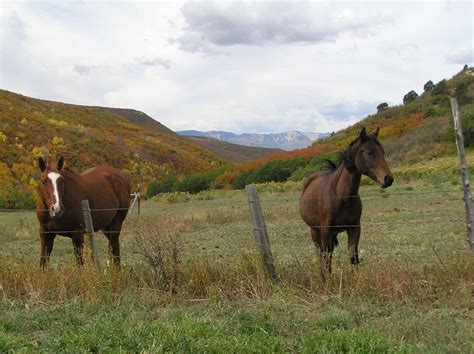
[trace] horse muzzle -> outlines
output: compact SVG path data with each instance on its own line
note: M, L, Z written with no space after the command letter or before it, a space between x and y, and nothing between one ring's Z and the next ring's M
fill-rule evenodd
M58 208L53 207L49 209L49 214L52 219L56 219L61 217L64 215L65 209L63 206L61 206Z
M384 177L384 181L381 185L382 188L387 188L391 186L393 184L394 178L391 174L389 174Z

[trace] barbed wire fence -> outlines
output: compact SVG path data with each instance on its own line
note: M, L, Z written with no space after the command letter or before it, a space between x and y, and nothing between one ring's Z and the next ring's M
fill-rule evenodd
M79 206L84 213L84 220L88 219L92 220L92 214L114 210L130 210L121 234L133 237L138 231L136 226L150 221L141 218L141 214L148 214L148 218L157 218L167 226L171 226L170 217L178 218L189 226L178 231L189 245L186 251L189 256L223 256L214 250L221 248L218 244L225 245L228 253L243 254L249 250L249 234L253 234L257 247L268 273L272 278L276 277L270 241L278 240L279 249L277 258L286 253L298 253L305 249L313 248L309 240L303 241L296 238L303 246L299 248L293 246L295 234L307 234L308 228L300 218L296 209L300 198L281 193L281 198L263 199L264 208L261 207L256 187L251 187L252 193L247 192L247 199L243 193L233 200L202 201L206 204L195 202L164 205L159 203L140 206L140 195L136 193L132 194L131 208L117 208L101 209ZM472 197L470 193L457 102L452 101L458 150L461 159L461 163L464 197L459 196L459 189L452 190L409 191L393 193L374 193L361 196L363 201L390 200L393 196L411 198L407 203L407 209L410 213L410 218L388 220L385 214L381 221L369 213L369 220L365 220L359 225L311 225L315 228L321 227L338 228L361 227L367 230L390 228L388 238L395 227L402 228L410 235L417 236L423 231L424 242L420 244L420 239L414 237L411 243L392 245L388 245L387 249L375 248L368 242L365 247L369 250L373 248L376 254L389 256L400 255L405 256L409 254L419 255L429 252L443 265L442 259L436 247L445 248L446 240L433 239L429 233L435 227L444 227L447 233L454 233L455 238L462 233L462 225L467 225L469 246L473 249L474 242L472 234L473 230ZM411 209L415 201L420 201L440 195L441 199L435 205L445 205L452 202L465 200L467 220L463 220L460 212L450 215L449 209L443 209L441 214L448 217L440 217L440 208L427 209L426 207L416 212ZM94 254L94 230L91 222L81 231L88 232ZM56 230L43 233L68 234L79 230ZM48 210L16 209L15 212L48 212ZM449 251L454 254L462 254L466 252L460 247L455 247ZM405 212L400 205L388 205L395 212ZM187 216L184 210L187 206L201 209L192 211ZM210 236L203 231L212 227L218 228ZM355 198L359 195L342 196L331 196L327 198ZM277 213L285 211L287 221L281 219ZM135 209L138 217L135 222L131 221L132 214ZM214 245L213 253L209 251L209 244ZM94 255L95 264L99 263L98 255ZM204 240L197 240L199 232ZM280 209L271 206L278 203ZM0 212L8 212L8 209L0 209ZM252 222L248 222L249 210ZM221 219L215 217L213 213L217 213ZM296 258L301 254L292 254ZM417 212L420 217L413 217ZM382 214L388 213L386 208ZM223 228L227 225L231 230ZM426 220L426 215L432 218ZM288 212L294 207L294 211Z
M191 261L197 258L211 262L224 261L236 261L240 256L255 252L255 241L258 253L262 252L262 242L259 235L263 232L267 232L267 245L271 252L270 243L276 247L275 270L282 262L301 257L316 257L315 247L308 235L309 228L300 218L298 212L298 203L301 199L292 193L263 193L261 213L263 224L250 224L251 204L243 192L230 198L206 200L172 204L165 204L161 202L149 202L141 206L141 214L139 218L136 207L130 210L121 233L128 244L124 249L127 259L130 244L140 232L149 233L156 223L164 224L161 229L171 228L177 218L187 225L183 231L178 230L181 243L180 256L185 260ZM361 197L365 205L364 213L368 220L363 220L360 225L332 225L328 227L361 227L370 234L371 240L365 242L362 251L371 257L394 257L407 258L430 254L432 259L443 264L442 257L447 256L436 251L442 246L434 240L429 241L429 229L440 226L450 229L453 224L457 238L464 223L462 216L458 211L462 208L461 201L460 188L429 191L402 191L378 193L367 193ZM377 230L391 229L392 232L401 227L413 235L412 242L402 241L406 244L389 244L387 248L377 244L378 240L373 237ZM432 201L433 209L427 206L419 210L410 210L414 200L420 201L427 197ZM388 210L394 213L408 213L395 220L384 214ZM270 258L264 252L262 265L273 264L273 254ZM91 215L105 211L117 210L124 208L90 209ZM450 202L450 208L456 201L456 211L450 212L442 206ZM461 247L450 250L450 255L466 253ZM57 230L44 233L64 234L78 230ZM378 201L386 204L382 211L379 205L370 206ZM345 258L345 251L340 251L340 257ZM398 197L395 204L390 202L394 197ZM22 209L29 215L32 209ZM348 199L357 196L343 196ZM361 237L365 241L365 234Z

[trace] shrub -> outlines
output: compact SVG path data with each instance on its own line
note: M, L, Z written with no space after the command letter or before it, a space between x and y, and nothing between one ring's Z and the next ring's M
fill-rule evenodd
M293 173L289 178L290 181L300 181L315 172L321 171L326 169L327 164L326 159L333 160L336 164L339 157L340 151L334 151L334 152L318 155L313 158L306 166L300 168L293 172Z
M226 168L224 167L210 170L206 172L202 172L196 173L186 176L180 180L175 183L173 190L184 192L197 193L201 191L208 190L211 186L217 177L225 172Z
M232 185L235 189L242 189L248 184L254 183L256 179L254 171L250 170L244 170L246 171L241 171L236 177Z
M384 111L388 109L389 107L388 103L384 102L380 104L377 107L377 113L383 112Z
M455 88L455 92L454 95L457 99L460 105L467 104L472 102L472 98L468 95L468 83L464 81L465 82L459 82Z
M424 88L424 92L428 92L432 90L433 89L435 85L434 84L430 79L428 82L426 82L423 88Z
M296 157L291 159L285 160L274 160L270 161L266 164L255 171L255 182L259 183L266 182L282 182L287 180L291 175L295 171L299 168L305 166L308 162L304 159L300 157Z
M463 132L464 142L465 147L473 147L474 149L474 112L471 111L461 116L461 123Z
M147 197L152 197L156 195L156 194L163 193L171 192L173 189L173 187L178 180L177 177L173 176L165 176L162 180L158 182L155 178L147 185L147 189L146 193Z
M232 186L237 189L243 189L248 184L254 183L277 182L284 182L298 169L304 166L308 163L307 160L301 157L296 157L285 160L272 160L255 170L246 170L242 171L236 177Z
M403 97L403 104L405 105L414 101L418 96L418 94L413 90L409 92Z
M445 79L443 79L434 86L431 92L432 92L433 95L441 96L450 94L449 93L449 91L447 83Z

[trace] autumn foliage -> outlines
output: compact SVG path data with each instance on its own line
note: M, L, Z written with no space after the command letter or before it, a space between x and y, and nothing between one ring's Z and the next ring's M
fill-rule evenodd
M37 159L41 156L54 162L60 155L64 155L68 167L79 172L98 164L107 164L121 169L130 179L134 190L139 183L143 189L154 176L160 178L167 175L184 175L222 165L223 160L169 131L154 131L134 124L118 114L104 108L80 106L33 99L6 91L0 89L0 178L2 182L0 190L0 207L4 208L33 207L39 174Z

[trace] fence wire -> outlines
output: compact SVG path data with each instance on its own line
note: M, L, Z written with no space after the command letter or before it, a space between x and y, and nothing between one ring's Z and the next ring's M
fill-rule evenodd
M142 214L140 222L131 212L127 217L124 227L119 233L132 237L139 232L138 226L149 218L160 217L164 220L170 216L169 212L179 212L178 217L183 218L185 223L192 223L197 230L179 232L179 237L182 243L190 242L188 246L180 252L181 256L188 258L197 257L227 257L231 254L241 255L255 249L252 233L252 226L249 218L248 201L243 192L242 195L229 197L225 201L212 199L208 200L192 200L178 203L160 202L141 206ZM296 257L300 256L299 251L303 249L308 254L314 254L314 246L308 238L307 232L309 228L299 217L297 202L303 199L317 200L322 198L304 198L285 195L280 192L274 193L268 192L261 195L261 202L264 214L268 217L266 229L272 234L271 245L279 256L283 256L286 251L286 258ZM365 230L378 227L406 225L410 227L437 225L445 225L449 228L454 224L462 225L466 221L457 215L426 221L422 217L431 216L440 210L433 209L414 210L406 209L416 217L410 215L410 219L377 221L366 220L356 225L332 225L328 226L312 225L313 228L350 228L361 227ZM382 200L397 196L410 197L442 196L437 204L449 202L462 201L461 191L457 189L452 190L383 192L344 196L340 197L330 196L323 199L348 198L360 197L363 203L369 200ZM395 245L396 249L380 249L384 246L363 245L362 254L375 252L374 256L393 256L400 257L427 254L435 255L437 246L428 240L422 244ZM288 229L301 230L302 237L297 238L298 242L304 242L298 248L292 249L288 244L288 238L293 236L285 237ZM297 221L288 222L279 220L279 210L271 209L275 204L281 204L283 208L287 209L291 208L291 214L286 215L287 219L292 218ZM221 215L225 215L234 210L239 213L234 219L229 219L231 224L213 222L212 218ZM80 232L83 230L62 230L58 231L44 231L43 234L63 234ZM128 210L128 208L95 208L90 211L96 213L115 210ZM0 209L0 213L13 211L30 212L37 211L34 209ZM465 250L451 249L448 254L464 254ZM410 200L405 202L409 208L414 202ZM193 245L200 240L204 240L201 246ZM186 208L199 210L191 210L188 217ZM294 190L282 193L295 193ZM417 249L405 249L412 246ZM120 231L112 231L108 233L117 233ZM370 205L363 210L371 209ZM456 197L452 193L456 193L460 196ZM217 210L221 213L214 214ZM397 203L396 207L401 208Z

